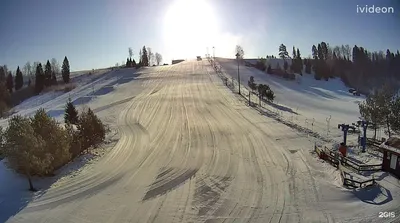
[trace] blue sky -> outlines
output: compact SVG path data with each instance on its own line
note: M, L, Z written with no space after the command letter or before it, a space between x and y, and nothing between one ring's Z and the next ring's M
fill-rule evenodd
M5 64L14 71L18 65L22 67L28 61L32 62L36 61L43 62L54 57L60 62L65 55L69 58L72 70L77 70L107 67L126 60L128 53L128 47L133 47L135 60L140 48L145 45L162 54L165 62L170 63L170 59L188 57L205 54L207 46L215 45L216 56L233 57L235 44L243 45L246 58L278 54L278 46L282 43L286 45L290 53L293 45L299 48L303 56L311 54L311 46L322 41L328 42L331 46L339 44L359 45L371 50L400 49L400 1L390 0L242 0L201 0L209 8L193 7L187 16L180 13L171 13L173 18L165 16L176 0L61 0L2 0L0 4L0 64ZM392 6L395 10L395 14L357 14L357 5ZM192 39L187 41L181 47L178 42L184 39ZM182 21L182 24L171 24L176 20ZM184 7L179 7L175 10L183 10ZM198 27L198 31L193 31L194 27ZM180 39L172 42L171 38ZM207 38L207 43L201 40Z

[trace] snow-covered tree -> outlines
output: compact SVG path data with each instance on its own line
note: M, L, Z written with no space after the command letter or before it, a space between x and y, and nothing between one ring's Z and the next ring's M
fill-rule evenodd
M160 53L156 52L155 57L157 65L161 65L160 64L162 61L162 55Z
M282 43L279 47L279 54L280 58L285 59L289 57L286 46L283 44Z

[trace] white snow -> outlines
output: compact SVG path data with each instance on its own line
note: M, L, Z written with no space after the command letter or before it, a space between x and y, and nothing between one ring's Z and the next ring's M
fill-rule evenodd
M350 124L359 120L359 114L358 103L366 99L362 96L354 96L348 92L348 88L338 78L327 81L322 80L318 81L314 79L314 76L309 74L297 75L298 81L290 81L274 75L270 75L257 69L252 67L240 66L240 77L242 85L246 86L250 76L254 77L256 83L261 83L268 84L274 92L276 96L275 103L282 106L283 116L290 118L293 113L289 112L285 112L285 110L300 114L297 117L297 123L305 127L311 128L311 124L314 119L314 123L313 130L323 135L327 135L328 125L327 119L331 116L330 123L330 133L338 137L342 135L341 131L337 129L337 125L344 123ZM218 58L217 60L225 73L236 79L237 79L237 65L235 60ZM310 124L306 125L306 120Z
M63 116L65 105L68 99L71 98L72 102L79 108L86 106L93 100L103 95L105 95L113 91L115 86L121 84L135 72L134 68L130 69L126 69L123 73L116 70L103 69L97 70L90 75L78 72L71 78L71 83L68 85L75 86L75 88L68 92L58 91L53 91L41 93L40 95L34 96L24 101L13 108L14 115L32 116L40 108L45 109L48 113L51 116L59 121L63 121ZM7 119L0 119L0 125L4 127L7 126Z
M99 150L95 160L91 154L82 157L64 168L43 189L31 196L21 194L27 186L25 182L0 166L0 185L7 181L12 185L20 182L21 187L0 186L0 199L7 200L7 204L0 202L0 221L17 222L225 222L379 222L399 219L378 219L379 211L394 211L399 214L400 182L386 173L377 173L376 178L381 186L365 190L351 190L343 188L339 171L327 163L320 160L312 152L316 139L279 122L271 116L259 115L266 111L250 108L244 99L226 88L206 60L200 61L186 61L172 66L152 67L138 71L127 69L110 72L93 81L96 94L91 93L91 83L82 84L71 92L73 100L91 108L112 128L114 137L110 136L109 141L116 143L114 147L106 146ZM286 110L281 116L282 120L292 120L298 124L306 127L305 118L309 120L315 119L315 131L326 134L326 116L332 115L330 138L341 137L341 132L333 130L338 123L358 120L357 104L353 103L364 99L348 95L345 87L338 81L328 84L324 82L314 82L312 77L303 76L300 84L269 76L252 68L242 67L242 81L246 86L249 76L254 76L257 82L263 81L271 86L275 92L281 108ZM62 94L43 104L49 112L61 110L68 95ZM236 77L236 64L230 60L221 59L220 63L226 73ZM35 109L28 108L18 111L22 114L31 114ZM11 197L15 201L10 208L6 209ZM291 118L293 112L297 112L297 120ZM357 154L356 149L351 149L349 154Z

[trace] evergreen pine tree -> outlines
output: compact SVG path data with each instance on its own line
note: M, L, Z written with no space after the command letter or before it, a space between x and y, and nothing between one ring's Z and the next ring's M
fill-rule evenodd
M69 62L66 56L65 57L63 61L62 70L62 76L64 83L69 83L70 79L70 67Z
M106 133L105 127L98 117L94 114L92 110L89 107L89 109L85 111L81 114L79 118L79 122L78 126L79 136L81 140L82 149L88 149L92 146L96 146L100 143L105 139L105 131Z
M44 83L45 79L43 69L41 63L39 63L36 68L35 79L35 90L36 94L39 94L44 88Z
M143 46L142 53L142 65L145 66L149 66L148 55L147 50L145 46Z
M70 124L72 124L77 125L79 120L78 113L78 112L73 104L71 100L71 98L69 98L67 103L65 107L65 111L64 118L65 123Z
M299 49L298 47L297 50L297 56L296 54L297 58L296 57L297 65L297 70L298 68L297 72L301 74L302 74L303 68L303 63Z
M288 57L288 53L285 45L283 44L282 43L279 47L279 54L280 58L285 59Z
M13 76L12 75L11 70L8 74L6 84L8 90L11 94L13 92L14 84Z
M1 65L0 68L0 83L4 83L6 80L6 73L3 67Z
M318 51L315 45L313 45L312 48L312 55L314 60L317 60L318 58Z
M52 82L52 70L51 65L49 60L47 60L45 67L44 78L45 76L45 82L44 82L46 87L51 86Z
M297 49L297 53L296 58L301 59L301 55L298 47Z
M293 46L292 54L292 58L293 60L297 58L295 46Z
M139 67L141 67L143 63L142 62L142 58L143 54L142 56L142 51L140 48L139 55L139 65L138 63Z
M16 72L15 81L15 89L16 91L22 88L23 86L23 75L19 67L19 65Z
M274 92L272 91L268 85L267 84L265 94L266 98L269 102L273 102L275 98Z
M130 63L129 58L127 58L126 65L126 67L130 67Z

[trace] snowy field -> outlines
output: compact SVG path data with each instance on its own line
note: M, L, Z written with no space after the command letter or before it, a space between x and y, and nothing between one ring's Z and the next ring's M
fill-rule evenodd
M63 117L64 107L69 97L70 97L74 104L78 107L85 105L98 96L108 93L108 91L112 91L113 87L117 85L119 79L124 78L124 74L114 75L114 72L109 69L100 69L95 71L90 75L85 71L71 73L71 85L75 85L75 88L68 92L58 91L44 92L39 95L29 98L13 108L14 114L17 114L25 116L31 116L40 108L44 108L48 113L50 115L60 121L63 121ZM0 119L0 126L7 127L7 119Z
M25 181L0 165L0 222L186 222L392 222L400 219L377 218L380 211L394 211L399 216L400 183L395 179L384 174L380 175L378 181L381 186L368 189L343 189L339 172L332 166L319 160L311 152L316 140L273 119L248 106L243 99L224 86L206 60L183 62L175 65L140 69L124 69L112 71L80 85L68 94L41 96L49 99L32 99L18 106L18 114L31 115L38 107L44 107L53 116L62 121L62 111L66 100L69 96L79 106L90 106L117 134L115 145L103 149L99 158L80 168L73 166L84 161L79 161L51 179L34 181L42 188L33 195L25 191L28 185ZM345 88L315 87L311 78L305 77L300 84L272 78L249 68L242 72L242 82L247 84L250 75L254 76L257 82L264 80L275 90L280 106L301 114L298 123L302 117L315 118L315 127L324 133L325 116L332 115L332 127L336 122L357 120L358 114L356 101L363 98L348 95ZM234 76L235 63L228 60L219 62L227 72ZM287 114L280 114L287 119L292 118ZM67 171L70 167L77 171Z
M318 81L314 79L314 76L309 74L296 75L296 81L291 81L263 72L252 67L240 66L239 70L241 82L241 84L247 87L248 80L253 76L257 84L260 83L268 84L274 92L276 96L275 103L280 106L276 110L282 113L283 118L291 119L298 124L313 130L322 135L328 135L339 140L343 133L337 128L337 124L350 124L359 120L359 112L358 103L365 100L365 96L354 96L348 92L348 88L338 78L327 81ZM217 61L222 68L223 72L237 80L237 64L235 59L229 59L217 58Z

